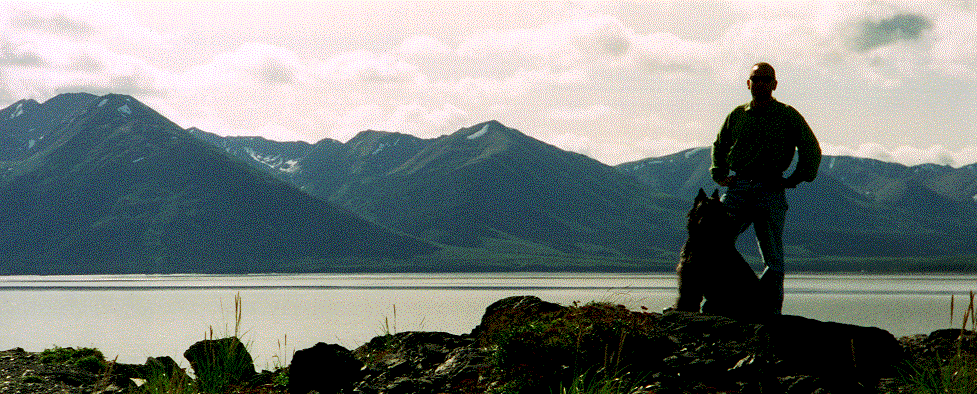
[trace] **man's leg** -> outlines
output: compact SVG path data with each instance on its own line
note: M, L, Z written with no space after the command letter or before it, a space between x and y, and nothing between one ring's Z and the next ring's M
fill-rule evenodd
M754 193L749 182L743 181L735 181L729 187L727 191L720 199L726 207L728 212L735 222L734 226L736 230L733 236L734 241L753 224L755 210ZM703 305L703 311L707 310L708 299Z
M754 227L762 259L765 265L765 269L760 278L761 290L765 299L770 300L773 314L781 314L784 297L784 255L783 236L787 207L786 199L782 188L765 193L760 211L754 222Z
M735 181L729 187L726 193L721 196L720 200L726 206L727 210L736 223L737 230L734 237L734 241L741 234L747 230L755 219L751 213L755 211L753 207L754 201L753 192L750 187L749 183L745 181Z

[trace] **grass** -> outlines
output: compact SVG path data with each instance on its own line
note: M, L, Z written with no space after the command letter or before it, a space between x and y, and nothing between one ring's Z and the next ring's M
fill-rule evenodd
M239 339L248 332L242 330L243 316L243 300L239 292L234 297L233 330L225 324L224 335L216 335L212 325L204 334L205 342L200 344L193 370L196 379L192 379L184 372L178 369L169 371L162 369L149 371L144 384L139 387L137 393L154 394L194 394L205 393L220 394L238 391L239 386L248 384L254 370L253 360L248 352L248 345ZM276 374L273 379L273 385L279 388L287 387L287 359L279 356L273 357ZM279 350L287 346L287 335L284 344L279 340ZM270 392L275 390L250 390L251 393Z
M630 374L627 370L634 357L633 341L641 341L646 334L641 324L632 319L631 313L622 307L596 302L581 306L575 305L563 311L532 317L505 329L494 336L494 341L498 347L494 361L496 368L502 372L501 380L507 382L497 392L512 393L547 392L562 394L598 394L629 393L640 387L641 377Z
M98 350L93 348L80 348L76 349L71 347L64 348L56 346L54 348L43 350L40 356L40 362L47 364L65 364L72 365L95 374L99 374L105 371L109 364L102 353Z
M388 316L384 316L384 322L381 328L382 332L382 336L389 338L397 333L397 309L395 303L392 308L393 308L393 314L392 325L391 320Z
M956 348L953 354L937 356L909 362L901 369L899 379L903 385L915 394L935 394L939 393L966 394L977 394L977 354L964 348L966 339L968 322L972 328L977 328L977 313L975 313L975 292L969 292L969 304L963 316L961 330L956 342ZM953 318L954 299L951 295L951 327Z
M238 292L234 298L234 325L233 334L227 334L222 338L215 339L212 326L209 331L210 337L208 342L198 344L200 352L194 356L196 362L193 366L198 389L202 392L217 394L227 392L231 387L251 378L254 372L253 360L248 352L247 347L240 339L242 334L241 329L243 318L243 300Z
M609 371L602 369L592 372L587 372L576 375L569 385L565 386L561 385L555 392L555 394L630 394L643 387L643 385L637 384L641 379L636 377L629 372L617 371Z

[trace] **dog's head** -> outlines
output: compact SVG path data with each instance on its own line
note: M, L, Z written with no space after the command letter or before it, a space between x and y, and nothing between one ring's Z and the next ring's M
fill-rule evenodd
M707 196L704 190L700 189L694 201L693 207L688 214L688 229L690 234L702 231L710 231L714 232L719 231L726 232L732 230L733 219L727 208L719 198L719 194L717 189L711 196Z

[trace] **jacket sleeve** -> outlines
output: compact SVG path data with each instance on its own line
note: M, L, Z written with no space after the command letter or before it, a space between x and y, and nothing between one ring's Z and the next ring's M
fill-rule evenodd
M712 147L710 174L713 180L718 183L728 176L730 171L727 160L732 140L730 133L732 112L725 120L718 135Z
M799 133L797 141L798 162L795 170L789 177L800 181L812 182L816 178L822 155L818 140L809 126L801 114L794 109L795 126Z

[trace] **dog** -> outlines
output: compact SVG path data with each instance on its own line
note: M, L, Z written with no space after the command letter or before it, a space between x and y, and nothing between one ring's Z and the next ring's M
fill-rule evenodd
M764 305L759 293L760 285L759 279L734 246L738 229L736 223L719 197L718 189L709 198L701 188L688 215L688 238L682 249L680 260L677 266L678 284L678 296L674 309L681 311L698 312L703 299L702 312L736 318L749 318L758 316Z

